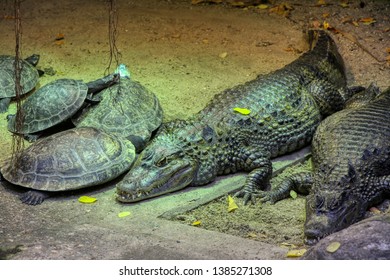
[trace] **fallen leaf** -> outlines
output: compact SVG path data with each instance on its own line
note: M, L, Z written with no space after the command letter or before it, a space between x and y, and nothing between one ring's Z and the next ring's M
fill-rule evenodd
M371 212L375 214L381 214L381 212L378 208L374 207L372 207L368 210Z
M326 30L330 28L330 24L326 21L324 21L323 24L323 28Z
M263 4L261 4L256 7L259 9L266 9L270 6Z
M290 250L288 251L286 256L289 257L299 257L303 256L303 254L308 250L304 249L292 249L294 250Z
M251 232L247 234L247 237L250 238L256 238L257 236L257 234L253 232Z
M201 225L201 221L199 220L194 221L191 225L194 226L200 226Z
M316 5L317 6L324 6L328 5L325 0L319 0Z
M228 196L228 212L231 212L236 210L237 208L238 210L238 207L233 198L229 195Z
M232 110L239 113L243 115L249 115L251 111L249 109L236 107Z
M87 196L82 196L80 197L79 197L78 201L82 203L87 204L95 203L97 200L96 198Z
M64 44L64 40L58 40L60 41L55 41L55 44L58 45L63 45Z
M62 33L58 33L55 38L56 41L60 40L64 40L65 38L64 34Z
M369 25L375 23L376 21L374 18L370 17L366 18L362 18L358 21L361 22L366 25Z
M328 13L323 13L322 16L323 18L327 18L331 15Z
M290 193L289 193L292 198L295 199L297 198L297 194L294 190L290 190Z
M390 54L390 47L388 48L386 48L386 52Z
M118 217L121 218L128 216L132 213L128 211L125 211L123 212L118 213Z
M333 242L329 244L326 249L327 252L332 253L336 252L340 247L342 245L338 242Z
M279 15L287 17L294 8L290 5L286 3L282 3L282 4L276 6L269 9L270 14L271 13L275 13Z
M234 7L243 7L248 6L243 2L239 2L241 1L237 2L231 2L230 5Z
M219 56L219 57L223 59L227 57L228 53L226 52L222 52L224 53L220 53Z

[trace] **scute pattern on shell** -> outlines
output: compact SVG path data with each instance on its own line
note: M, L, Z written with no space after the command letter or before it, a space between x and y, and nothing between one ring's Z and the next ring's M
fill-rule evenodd
M0 55L0 98L13 97L15 96L15 84L14 65L15 57L7 55ZM35 87L38 82L39 77L38 72L35 67L30 64L24 60L21 60L22 69L21 72L21 84L24 94L30 91Z
M42 131L59 123L69 118L78 111L84 102L87 95L88 88L86 84L80 80L66 79L59 79L47 84L35 92L26 99L22 106L22 110L24 114L23 124L18 131L23 134L28 134ZM11 132L15 132L15 118L10 118L8 124L8 128Z
M4 178L11 183L33 189L48 191L60 191L78 189L107 182L115 178L129 169L135 157L135 149L131 142L106 133L94 128L85 127L83 128L76 128L64 131L39 140L20 153L18 164L11 160L1 167L1 172Z
M102 99L98 105L89 107L89 110L85 112L77 119L73 122L79 127L88 126L98 128L110 133L124 137L132 141L136 147L137 151L142 150L151 136L151 133L161 125L163 114L159 101L155 94L150 91L138 82L127 79L121 79L119 84L113 86L99 93Z

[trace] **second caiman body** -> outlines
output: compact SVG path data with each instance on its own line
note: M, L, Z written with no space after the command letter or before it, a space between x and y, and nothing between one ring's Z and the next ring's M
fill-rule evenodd
M285 179L279 186L270 191L258 193L262 202L269 201L273 203L289 196L291 190L308 195L306 199L306 220L304 228L306 243L312 245L322 238L347 227L363 218L368 208L382 201L390 195L390 88L378 97L379 89L372 84L368 89L350 100L351 102L346 109L336 113L324 120L317 129L312 140L312 170L293 174Z
M134 202L192 186L204 185L212 181L219 175L244 171L249 172L243 189L236 194L244 197L245 202L255 199L255 191L268 188L272 170L271 158L299 149L309 143L315 130L322 118L343 108L351 94L347 89L343 62L332 39L323 31L315 32L318 36L315 46L296 60L283 68L227 90L215 96L205 108L188 120L176 120L163 124L152 141L140 155L130 171L117 186L117 199L122 202ZM247 109L241 114L237 108Z

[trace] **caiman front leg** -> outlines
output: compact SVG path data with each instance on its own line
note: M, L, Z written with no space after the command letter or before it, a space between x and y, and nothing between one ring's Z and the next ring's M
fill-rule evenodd
M269 157L264 157L264 154L259 154L261 155L255 153L248 156L244 163L244 170L251 170L247 177L244 185L242 189L234 194L234 196L239 197L243 197L245 205L251 200L252 203L255 203L256 193L261 190L265 190L269 189L270 185L270 179L272 175L272 165L271 161Z

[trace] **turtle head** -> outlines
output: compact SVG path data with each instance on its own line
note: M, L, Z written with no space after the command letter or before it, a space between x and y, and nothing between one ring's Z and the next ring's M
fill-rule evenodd
M134 202L176 191L184 188L190 185L200 185L208 182L215 178L214 168L210 168L210 158L208 153L202 144L206 143L203 138L204 132L191 125L186 125L184 121L177 121L170 124L164 124L162 129L141 153L132 168L122 181L117 184L117 200L121 202Z
M119 65L115 71L115 73L119 74L119 75L121 79L125 78L130 79L131 76L129 71L126 65L124 64L119 64Z

